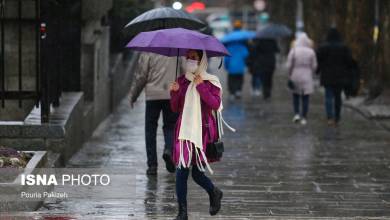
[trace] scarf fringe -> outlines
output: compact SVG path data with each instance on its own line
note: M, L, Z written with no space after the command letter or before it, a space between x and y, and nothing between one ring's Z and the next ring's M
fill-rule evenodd
M192 160L192 149L193 149L190 142L188 140L187 143L187 149L189 154L188 158L187 167L190 167Z
M183 141L180 141L179 146L180 144L180 151L179 162L178 166L179 168L184 167L182 168L187 168L185 163L184 156L184 152L183 145L184 145Z
M201 159L199 155L198 149L195 149L196 155L196 163L200 171L204 172L205 171L202 162L201 164Z
M192 159L193 149L195 149L195 156L196 164L199 170L203 172L207 171L206 170L204 164L203 166L203 162L205 163L206 167L212 175L214 173L209 164L206 156L204 152L201 148L195 146L193 147L191 142L187 140L180 140L179 142L180 150L180 155L179 159L178 168L189 168L191 165ZM187 163L185 162L184 153L184 145L185 143L189 154Z
M219 110L217 113L221 121L222 122L218 122L217 121L218 125L220 125L224 124L227 128L233 132L236 132L236 129L235 129L228 124L224 119L221 112ZM219 131L222 136L224 133L223 126L218 126L218 128L221 130Z
M212 175L213 173L213 171L210 166L207 160L207 158L203 150L199 149L203 158L207 168ZM203 166L203 169L205 172L204 168Z

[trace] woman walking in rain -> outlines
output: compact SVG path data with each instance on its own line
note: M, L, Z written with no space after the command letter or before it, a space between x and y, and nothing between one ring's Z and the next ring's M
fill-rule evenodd
M318 70L320 74L321 85L325 87L325 103L328 122L328 125L333 126L337 126L340 120L340 117L342 105L342 91L353 79L350 73L353 67L353 60L350 49L343 43L341 35L337 29L331 28L328 33L326 42L318 48L317 55L319 67Z
M198 50L189 50L187 54L186 69L186 73L170 86L171 94L171 107L173 111L179 113L179 118L176 124L174 141L173 159L177 167L176 174L176 191L179 210L176 220L184 220L188 219L187 212L187 180L192 166L192 179L208 193L210 205L209 211L210 215L216 215L220 209L223 194L204 173L206 167L212 173L209 163L214 161L206 157L206 153L207 143L216 140L218 136L216 121L211 111L217 111L222 109L221 102L222 88L218 78L206 72L207 66L207 60L206 53Z
M298 37L295 43L295 47L290 50L287 61L287 67L289 71L290 82L292 83L293 101L293 106L295 115L293 118L293 123L299 123L299 122L303 125L307 125L307 116L309 108L309 97L314 91L314 83L313 76L317 67L317 61L316 57L315 52L312 48L312 41L308 37L306 33L301 33Z

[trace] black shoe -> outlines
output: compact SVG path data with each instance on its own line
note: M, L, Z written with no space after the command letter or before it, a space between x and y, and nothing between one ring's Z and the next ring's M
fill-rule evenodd
M149 166L146 172L146 175L152 176L156 176L157 174L157 167L153 166L150 167Z
M171 153L167 151L164 151L163 158L164 159L167 171L171 173L174 173L176 168L175 167L175 166L172 160Z
M216 187L214 187L213 192L209 194L210 204L209 212L212 216L216 215L219 211L221 207L221 200L223 196L223 192L219 189Z
M179 212L175 220L188 220L187 207L185 204L179 204Z

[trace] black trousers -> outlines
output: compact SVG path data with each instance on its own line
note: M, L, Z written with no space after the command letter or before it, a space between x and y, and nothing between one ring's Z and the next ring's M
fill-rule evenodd
M158 165L157 161L156 137L159 117L161 111L163 116L163 131L165 143L164 148L164 152L171 153L173 145L174 131L175 124L177 120L178 115L171 110L169 100L151 100L146 102L145 125L145 136L147 159L147 164L149 167Z
M271 93L273 84L273 72L262 72L260 76L261 76L262 87L264 99L267 99L271 97Z
M332 86L328 86L326 87L325 88L325 104L327 115L328 120L334 120L338 123L340 121L342 105L342 87Z
M233 95L242 90L243 80L243 74L239 74L231 75L233 74L228 74L228 89L230 94L234 94Z

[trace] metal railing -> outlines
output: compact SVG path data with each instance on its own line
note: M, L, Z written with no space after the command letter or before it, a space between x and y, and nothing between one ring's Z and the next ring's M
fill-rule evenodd
M23 100L34 100L35 106L41 108L41 122L45 123L49 121L50 109L50 104L55 102L55 105L59 105L59 97L61 93L57 91L58 89L52 89L57 87L56 81L52 82L50 81L50 89L49 86L49 80L60 76L55 74L61 74L57 71L52 73L49 79L48 70L42 65L42 61L47 57L52 56L56 56L56 54L48 54L51 52L45 48L46 31L46 27L45 23L41 21L41 0L0 0L0 32L1 37L0 46L1 50L0 65L0 96L2 109L6 107L6 100L17 100L20 108L22 107ZM27 90L23 88L23 66L23 56L24 56L22 48L23 44L23 30L23 25L33 25L35 32L35 45L28 45L35 48L35 90ZM7 54L5 46L11 42L6 42L6 37L9 23L14 27L17 26L17 54L18 72L17 77L18 81L16 90L6 90L6 81L7 73L5 68L7 59L12 59L11 55L15 56L15 54ZM31 18L23 17L23 3L35 3L35 17ZM11 1L15 4L11 6L17 6L17 16L6 16L6 4ZM50 94L51 91L56 91L54 94Z

